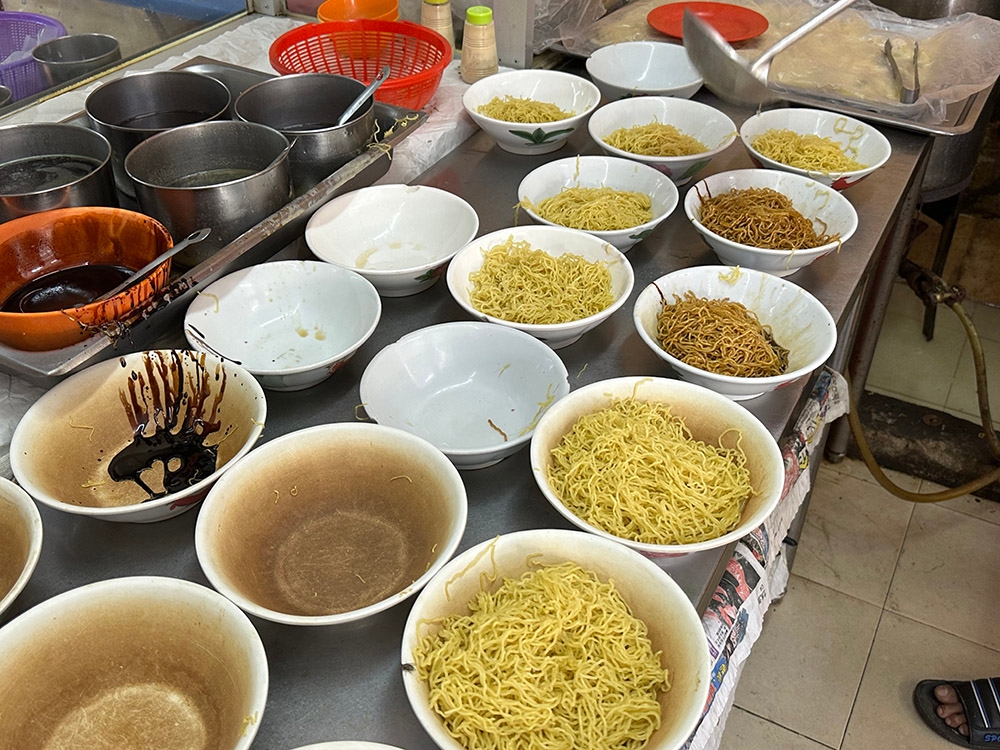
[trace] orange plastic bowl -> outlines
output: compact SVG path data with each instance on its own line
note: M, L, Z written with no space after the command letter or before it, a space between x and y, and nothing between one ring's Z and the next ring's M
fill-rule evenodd
M26 216L0 224L0 301L5 300L25 284L46 273L80 265L103 263L138 269L172 247L173 241L167 229L157 221L140 213L117 208L81 207L52 210ZM169 258L140 282L107 300L70 309L39 313L0 312L0 342L19 350L42 351L63 348L78 343L113 323L128 321L168 282L170 263Z
M317 8L317 17L319 21L323 22L365 18L375 20L396 21L399 16L398 0L326 0Z

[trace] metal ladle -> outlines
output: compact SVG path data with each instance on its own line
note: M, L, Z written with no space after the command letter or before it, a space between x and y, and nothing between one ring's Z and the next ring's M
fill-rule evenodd
M739 55L717 30L686 8L682 24L683 43L690 59L703 78L706 86L721 99L737 105L757 106L778 101L782 98L767 86L770 63L775 56L853 4L854 0L838 0L818 14L768 48L751 64Z
M391 69L389 65L385 65L371 82L345 110L340 116L337 122L337 127L346 124L368 98L374 94L374 93L389 76Z

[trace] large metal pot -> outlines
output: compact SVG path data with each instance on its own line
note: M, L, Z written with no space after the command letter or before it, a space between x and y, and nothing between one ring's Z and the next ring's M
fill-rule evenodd
M183 266L196 265L287 203L292 197L288 155L290 143L280 132L261 124L221 120L181 126L148 138L133 149L125 159L124 168L135 185L140 210L165 224L174 238L182 238L204 226L213 229L209 238L180 253L174 261Z
M111 165L112 148L106 138L91 129L63 123L27 123L0 127L0 222L52 209L83 206L103 206L116 207L118 203L113 181Z
M39 65L49 86L57 86L94 71L99 70L122 58L119 42L115 37L104 34L91 33L69 35L57 38L36 46L32 51L32 56Z
M92 127L107 138L113 149L112 165L118 190L129 196L135 196L135 190L124 168L124 159L134 147L149 137L181 125L212 120L225 116L231 98L228 88L216 79L192 71L154 71L129 76L106 83L87 96L85 108Z
M341 115L365 88L363 83L348 77L323 73L287 75L266 80L249 88L238 97L234 106L235 115L241 120L267 125L281 132L294 142L289 156L295 193L302 194L362 152L374 135L375 113L373 96L369 98L349 121L342 125L336 124Z

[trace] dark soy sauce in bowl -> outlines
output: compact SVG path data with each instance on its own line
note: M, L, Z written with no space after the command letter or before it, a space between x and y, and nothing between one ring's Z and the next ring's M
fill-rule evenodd
M36 278L18 288L0 305L0 312L12 312L37 313L69 309L87 304L125 281L135 271L126 267L109 264L92 264L57 270Z

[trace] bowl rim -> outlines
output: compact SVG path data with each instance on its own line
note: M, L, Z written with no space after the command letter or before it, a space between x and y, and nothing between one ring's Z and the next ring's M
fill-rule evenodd
M418 265L395 269L368 269L346 264L336 260L313 247L309 240L310 236L316 237L320 231L317 227L322 217L333 212L335 206L339 203L347 202L348 198L363 193L370 195L378 193L407 195L418 192L425 192L459 207L464 212L472 218L474 224L471 236L468 241L472 241L479 232L480 222L478 213L468 201L449 191L429 185L382 184L368 186L336 196L316 210L307 223L303 236L311 253L322 262L345 268L373 280L381 282L389 281L396 277L425 272L439 267L449 261L466 242L454 250L435 259Z
M412 655L417 639L417 629L421 618L425 617L422 606L430 594L426 593L443 581L450 581L462 576L463 572L473 567L496 545L532 542L537 549L544 551L552 537L563 538L567 546L586 547L596 554L611 555L615 567L634 566L662 584L661 591L666 590L681 603L676 616L695 634L702 630L701 620L684 591L668 573L642 554L617 540L587 533L577 529L537 528L508 532L479 543L457 554L417 596L404 624L401 637L400 658L403 664L412 663ZM420 724L441 748L458 748L458 743L444 729L440 719L418 692L422 683L414 671L404 672L404 687L407 698ZM700 659L696 677L697 691L692 703L699 709L690 711L691 717L674 732L686 737L694 730L701 718L701 708L708 696L711 660L706 639L696 640L698 651L704 653L704 658ZM566 555L566 560L576 562L577 558ZM585 570L587 564L577 562Z
M555 404L541 419L530 444L531 471L537 486L551 506L570 523L587 532L629 547L646 556L654 558L680 555L723 547L738 540L767 520L781 499L784 474L784 462L779 446L765 425L751 412L739 403L705 386L677 379L658 376L623 376L594 382L575 390ZM756 432L770 457L772 468L781 476L774 489L755 513L741 521L735 529L712 539L684 544L655 544L636 541L616 536L593 525L571 512L553 492L545 476L540 453L542 449L537 437L546 420L555 418L561 410L572 410L574 401L589 393L603 390L610 398L615 396L614 389L627 387L631 391L644 382L649 382L683 396L685 401L697 400L713 404L718 411L739 414Z
M756 112L747 118L739 127L739 136L745 147L752 155L760 159L763 163L773 165L773 169L786 170L795 174L815 178L847 179L865 177L886 164L891 156L892 150L890 141L883 133L871 124L846 115L814 108L791 108L764 110ZM879 144L884 153L876 163L857 170L833 171L809 170L789 165L762 154L751 145L752 135L747 131L772 119L779 119L789 115L795 118L806 116L818 116L827 120L845 120L848 126L868 128L866 134ZM814 130L807 131L785 124L786 128L802 135L816 134Z
M645 96L641 99L662 103L665 108L689 108L715 114L723 118L725 122L732 125L731 131L719 145L706 151L695 154L676 156L661 156L638 154L617 148L609 144L595 132L594 116L588 123L588 133L601 149L606 149L617 157L649 164L660 164L669 165L697 161L714 157L731 146L739 136L738 128L732 118L717 108L695 100L666 96ZM621 99L603 104L594 112L600 124L601 118L618 109L627 109L636 107L632 99ZM604 111L605 115L598 115L599 111Z
M828 253L843 246L853 237L858 227L858 214L852 203L832 186L823 184L812 178L786 170L762 169L739 169L716 173L703 178L692 185L688 190L683 201L685 214L696 230L724 246L740 251L779 258L795 257L796 256L810 258ZM781 193L772 183L778 180L789 180L804 187L819 190L828 190L830 195L829 201L823 207L823 211L831 209L830 202L835 203L846 209L845 213L850 217L850 228L838 240L814 247L791 250L761 248L731 241L705 227L694 213L694 208L699 196L697 190L698 186L707 187L708 180L723 181L735 174L745 174L761 182L751 185L757 187L771 187Z
M212 486L199 511L194 534L196 556L201 569L213 587L222 595L248 614L270 621L286 625L309 626L341 625L358 621L387 610L408 599L421 590L437 571L447 564L461 542L468 519L468 495L462 478L454 464L435 446L425 439L399 428L365 422L335 422L311 426L280 435L261 446L258 450L270 453L284 450L288 445L310 440L318 435L380 431L388 438L402 441L423 451L425 462L434 457L439 458L439 472L447 475L455 496L449 498L449 504L455 507L455 533L441 545L438 556L421 576L401 589L369 605L350 611L326 615L295 615L280 612L258 604L231 585L216 567L210 539L221 531L221 526L212 518L213 506L226 501L220 500L235 476L228 473ZM240 460L238 470L251 466L252 458L245 461Z
M359 385L361 400L369 416L380 424L378 417L369 410L370 399L365 397L366 381L370 382L372 368L387 360L397 346L418 341L432 332L467 330L480 331L488 330L491 334L506 336L539 353L539 359L551 363L557 373L563 377L557 383L558 387L565 383L565 393L556 392L551 402L538 415L529 431L498 443L476 448L437 447L447 456L462 459L501 453L506 455L514 453L529 441L542 415L549 407L571 391L568 371L561 357L547 344L523 330L506 325L500 325L491 322L462 320L439 323L407 333L396 341L387 345L373 356L362 374Z
M679 190L673 181L654 167L638 161L615 156L591 154L567 157L550 161L535 167L522 178L517 187L518 207L526 212L532 219L541 224L585 233L603 238L620 235L626 236L652 230L672 215L676 210L680 202ZM524 184L537 180L539 176L560 168L570 163L575 164L577 169L575 182L579 182L584 164L596 164L601 163L619 165L623 168L633 169L633 173L644 174L654 181L659 189L666 191L668 198L663 214L641 224L621 229L605 230L585 230L558 224L540 216L528 205L520 205L526 198ZM563 182L564 188L573 186Z
M611 243L591 233L562 226L546 224L525 225L496 230L476 238L459 250L449 267L446 276L447 286L454 300L467 312L478 318L485 318L487 322L515 328L543 339L551 338L551 334L564 333L594 325L609 317L625 304L633 291L635 280L634 271L625 254ZM609 263L619 265L624 269L626 285L621 294L606 308L587 317L563 323L547 324L515 323L483 313L464 300L458 292L458 284L468 282L468 277L461 281L458 277L458 265L453 261L460 256L470 255L487 242L501 242L516 232L527 232L544 234L548 232L568 233L589 238L585 240L580 237L581 242L601 244L610 257Z
M9 590L0 597L0 614L4 613L21 593L33 574L40 557L44 536L44 529L41 517L37 507L31 497L24 489L5 477L0 477L0 501L9 501L15 508L18 515L29 526L29 541L27 558L19 575Z
M652 350L672 367L721 384L736 386L762 386L766 389L795 380L812 372L826 361L836 348L837 332L836 323L824 304L807 290L784 277L745 267L725 265L693 266L668 273L652 281L640 292L633 307L633 322L640 337ZM823 347L819 355L810 363L796 369L775 376L755 377L741 377L715 373L695 367L680 360L663 349L646 331L639 318L639 305L655 294L659 296L659 283L690 277L698 277L715 273L724 275L731 272L736 268L740 273L756 278L763 284L796 289L811 307L815 308L833 334Z
M562 71L529 68L504 71L481 79L470 85L462 95L463 108L473 119L505 129L512 125L530 128L553 129L577 122L591 114L600 105L601 93L596 84L580 76ZM580 112L559 120L539 123L515 123L490 117L477 111L471 102L481 91L494 85L499 81L511 80L520 78L550 78L554 80L562 80L589 93L593 101Z
M70 393L79 381L77 377L88 373L90 378L104 371L115 372L126 369L130 364L146 355L191 351L174 349L157 349L133 352L99 362L68 377L43 394L28 410L17 425L11 438L10 449L11 468L18 483L36 500L54 509L83 516L127 521L129 516L141 515L155 521L167 517L155 511L165 511L180 500L195 496L212 485L242 457L251 451L261 435L265 425L267 409L263 388L250 372L231 361L210 352L194 352L206 358L206 364L218 365L245 375L244 380L257 407L252 417L253 424L245 442L228 462L200 481L180 491L135 504L107 507L82 506L63 502L38 488L33 479L33 472L23 470L26 463L22 457L30 454L20 445L23 438L22 425L26 424L26 418L37 405ZM182 505L180 512L191 507L193 503Z
M704 79L698 72L683 46L657 40L625 40L605 45L596 49L588 55L585 61L585 68L591 77L609 86L625 89L655 92L680 90L692 86L696 83L703 85ZM629 86L622 82L607 79L591 68L591 60L595 60L595 65L616 54L633 49L651 49L653 55L667 55L667 57L656 62L663 64L673 64L686 59L694 76L689 79L682 79L672 85L664 87L645 87Z
M368 327L358 340L337 353L309 363L286 368L256 368L240 362L240 366L252 375L266 377L290 376L324 369L354 353L371 337L381 320L382 304L380 296L371 282L359 273L343 266L318 260L299 260L289 259L254 265L233 272L216 280L200 291L198 296L190 303L185 313L183 324L185 337L191 347L197 351L212 354L232 363L237 361L220 353L216 347L202 337L189 332L196 315L200 314L210 303L203 301L210 295L216 294L222 285L233 285L232 290L240 290L245 277L271 270L284 274L286 269L302 269L288 271L292 274L298 274L308 268L314 268L317 273L329 274L330 280L351 279L348 283L354 284L365 291L374 302L374 313Z

